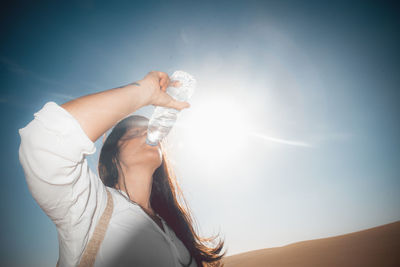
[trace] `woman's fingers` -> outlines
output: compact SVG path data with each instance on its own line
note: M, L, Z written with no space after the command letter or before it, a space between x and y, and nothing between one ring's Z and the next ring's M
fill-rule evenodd
M173 80L175 81L171 81L170 85L174 87L180 87L181 85L181 83L177 80Z
M165 91L169 82L169 79L167 74L163 72L159 71L151 71L155 73L158 79L158 82L160 90Z
M166 87L173 87L177 88L181 86L181 83L179 81L175 80L169 80L168 86Z
M159 77L160 89L165 92L166 92L166 89L171 86L174 87L180 87L181 85L181 83L177 80L170 80L170 79L167 73L163 72L157 71L158 77Z
M162 77L161 75L160 82L160 89L165 92L168 84L168 77L167 77L163 75Z

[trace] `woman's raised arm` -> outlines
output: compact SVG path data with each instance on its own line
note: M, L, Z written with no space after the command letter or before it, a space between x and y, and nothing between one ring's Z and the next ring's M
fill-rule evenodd
M171 81L166 73L157 71L151 71L141 80L124 86L88 95L72 100L61 105L65 109L78 121L89 138L94 142L109 129L120 120L142 107L150 104L160 106L171 107L180 110L189 107L189 103L185 102L176 101L165 92L168 85L179 86L179 83Z

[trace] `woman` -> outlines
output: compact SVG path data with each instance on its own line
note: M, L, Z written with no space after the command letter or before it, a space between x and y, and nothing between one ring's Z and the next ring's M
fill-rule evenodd
M53 102L47 102L40 111L34 114L35 119L19 131L21 138L19 157L24 170L28 186L33 196L40 206L56 225L59 239L59 257L58 266L84 266L89 265L85 260L91 257L95 266L206 266L220 266L222 258L226 252L220 255L224 242L219 242L214 248L206 246L203 241L211 242L214 238L201 238L195 233L189 210L179 203L177 197L183 196L168 165L161 145L151 146L145 143L148 119L142 116L128 116L141 107L148 105L162 106L181 110L190 106L187 102L176 101L166 93L167 86L180 86L178 81L170 81L166 73L152 70L141 80L127 85L74 99L60 106ZM99 162L99 176L92 172L88 166L85 156L96 152L94 142L113 126L115 126L102 147ZM93 244L97 244L97 248L93 250Z

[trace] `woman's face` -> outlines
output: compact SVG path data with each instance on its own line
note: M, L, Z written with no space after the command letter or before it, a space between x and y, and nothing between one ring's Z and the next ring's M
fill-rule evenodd
M120 162L127 167L135 165L147 165L151 168L157 169L161 165L162 161L162 154L160 144L156 146L151 146L146 143L147 127L133 127L132 129L128 130L124 136L119 140L120 149L119 158Z

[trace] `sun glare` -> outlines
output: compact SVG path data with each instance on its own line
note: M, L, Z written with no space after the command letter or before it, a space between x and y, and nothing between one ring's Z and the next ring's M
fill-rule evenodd
M246 114L245 111L233 98L227 100L226 95L215 94L211 97L201 103L206 103L200 108L198 107L182 119L178 118L176 125L176 134L172 134L178 147L182 147L204 163L215 164L222 164L231 162L241 156L241 152L247 145L249 125L246 118L250 118L251 114Z

